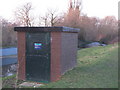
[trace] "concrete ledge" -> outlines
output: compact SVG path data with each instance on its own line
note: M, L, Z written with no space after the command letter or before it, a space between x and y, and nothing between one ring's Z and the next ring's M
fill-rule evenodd
M44 85L45 84L41 84L33 82L23 82L23 83L18 86L21 87L31 87L36 88Z

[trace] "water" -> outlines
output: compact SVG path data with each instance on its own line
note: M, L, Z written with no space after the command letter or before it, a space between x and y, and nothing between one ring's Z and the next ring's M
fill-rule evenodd
M10 48L0 49L0 68L2 68L2 75L0 75L0 77L3 77L10 76L16 73L17 69L17 48L16 47L14 48Z
M17 56L13 56L15 57L6 57L2 58L2 66L12 64L17 63ZM1 63L0 65L1 67Z
M16 55L17 53L17 48L7 48L3 49L0 49L0 56L5 56L12 55Z
M17 48L15 46L14 48L10 48L0 49L0 67L6 65L17 63Z

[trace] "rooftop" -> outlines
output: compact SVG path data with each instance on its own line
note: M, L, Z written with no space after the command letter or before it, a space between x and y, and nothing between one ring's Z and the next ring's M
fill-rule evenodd
M53 32L51 31L58 32L76 32L76 33L80 31L81 30L77 28L63 27L16 27L15 26L14 31L17 31L30 32L28 31L37 32L35 31L40 32Z

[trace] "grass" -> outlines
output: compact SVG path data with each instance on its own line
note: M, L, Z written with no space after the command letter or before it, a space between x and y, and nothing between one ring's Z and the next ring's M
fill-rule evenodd
M78 55L77 59L78 64L77 65L74 69L67 72L61 77L61 80L54 82L49 83L39 88L118 88L118 45L116 44L113 45L110 45L102 47L87 48L85 49L78 50ZM8 78L3 79L4 82L6 82L12 78L14 82L14 76L7 79ZM7 87L10 87L9 83L8 83L3 86ZM12 81L9 81L10 82Z
M59 81L50 83L40 88L118 88L118 45L116 44L114 45L110 45L103 47L98 47L83 49L78 51L78 63L77 67L70 71L69 71L63 75Z
M15 86L16 78L16 74L11 76L0 78L0 81L2 78L2 88L14 88ZM25 81L19 80L18 79L17 85L21 84L21 83Z
M11 75L13 76L4 77L2 78L3 82L5 80L11 79L16 77L16 75Z
M13 88L15 86L15 82L16 78L15 80L16 75L11 75L13 76L3 77L2 80L2 87L5 88Z

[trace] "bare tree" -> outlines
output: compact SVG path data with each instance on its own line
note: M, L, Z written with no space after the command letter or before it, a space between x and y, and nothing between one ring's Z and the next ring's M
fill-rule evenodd
M45 16L39 18L40 21L38 22L41 22L41 18L44 24L44 26L48 26L48 20L49 16L46 12Z
M2 25L1 26L1 32L0 32L2 35L2 37L0 41L1 41L0 45L5 46L16 46L17 42L17 36L15 35L17 35L15 31L14 33L14 27L18 26L18 25L3 18L0 18L1 20Z
M55 10L51 9L50 9L46 12L45 16L41 17L42 20L45 26L55 26L60 22L60 18L61 18L57 12L56 8Z
M68 11L66 15L65 14L64 24L65 26L74 27L78 27L79 25L78 24L80 20L80 16L82 8L82 0L70 0L69 5Z
M50 22L51 26L55 26L55 25L58 21L58 15L56 15L56 12L58 11L54 10L49 10L49 15L50 15L49 19L50 17Z
M16 20L17 18L18 23L22 24L22 25L30 27L32 24L32 22L34 18L30 16L30 12L32 9L32 4L31 3L27 3L21 7L17 8L15 12Z
M105 42L106 43L110 42L111 41L118 36L118 22L114 16L107 16L103 19L101 19L99 29L98 28L99 34L101 37L101 41ZM102 35L103 36L101 36L101 35Z

